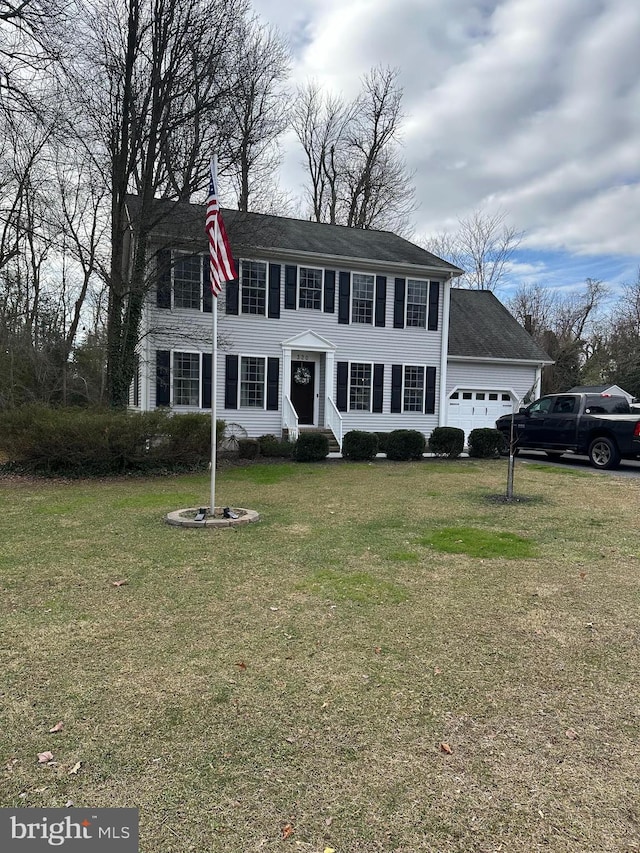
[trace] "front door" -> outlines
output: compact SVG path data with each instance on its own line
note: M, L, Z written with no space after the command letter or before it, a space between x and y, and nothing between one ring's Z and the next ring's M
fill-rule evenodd
M315 362L291 361L291 401L298 415L300 425L314 425L315 379Z

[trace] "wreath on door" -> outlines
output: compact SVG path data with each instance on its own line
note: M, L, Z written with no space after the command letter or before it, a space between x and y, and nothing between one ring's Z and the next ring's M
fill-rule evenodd
M311 378L311 374L308 368L304 366L299 366L294 373L294 381L298 384L305 385L309 384Z

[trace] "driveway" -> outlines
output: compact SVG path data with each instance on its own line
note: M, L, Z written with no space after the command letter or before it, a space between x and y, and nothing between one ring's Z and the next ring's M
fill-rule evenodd
M570 454L565 455L556 460L548 457L544 452L524 450L516 456L516 462L542 462L551 466L556 466L574 470L579 469L589 471L597 474L619 476L631 478L640 478L640 460L623 460L617 469L609 470L599 470L590 465L588 457Z

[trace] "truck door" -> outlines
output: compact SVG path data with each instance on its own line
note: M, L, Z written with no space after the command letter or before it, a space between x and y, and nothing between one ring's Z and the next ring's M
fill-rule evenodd
M517 438L519 447L541 447L543 442L546 418L547 418L552 407L554 398L550 397L543 397L530 405L527 409L525 415L517 416L516 421Z
M550 413L545 418L543 439L545 446L561 448L566 448L576 445L576 433L579 398L571 395L563 395L556 398Z

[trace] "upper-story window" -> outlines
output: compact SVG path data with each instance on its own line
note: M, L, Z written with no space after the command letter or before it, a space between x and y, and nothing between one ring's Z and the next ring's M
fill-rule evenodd
M266 303L266 263L257 261L247 261L243 260L241 266L241 299L242 313L265 315Z
M406 315L406 327L413 327L426 328L427 314L428 292L429 283L427 281L408 279L407 284Z
M354 273L352 277L352 306L351 319L352 323L373 324L374 308L374 284L375 280L373 275Z
M200 310L201 306L202 280L202 258L198 255L177 255L174 260L173 271L173 304L175 308Z
M322 306L322 270L313 268L299 267L299 308L321 310Z

